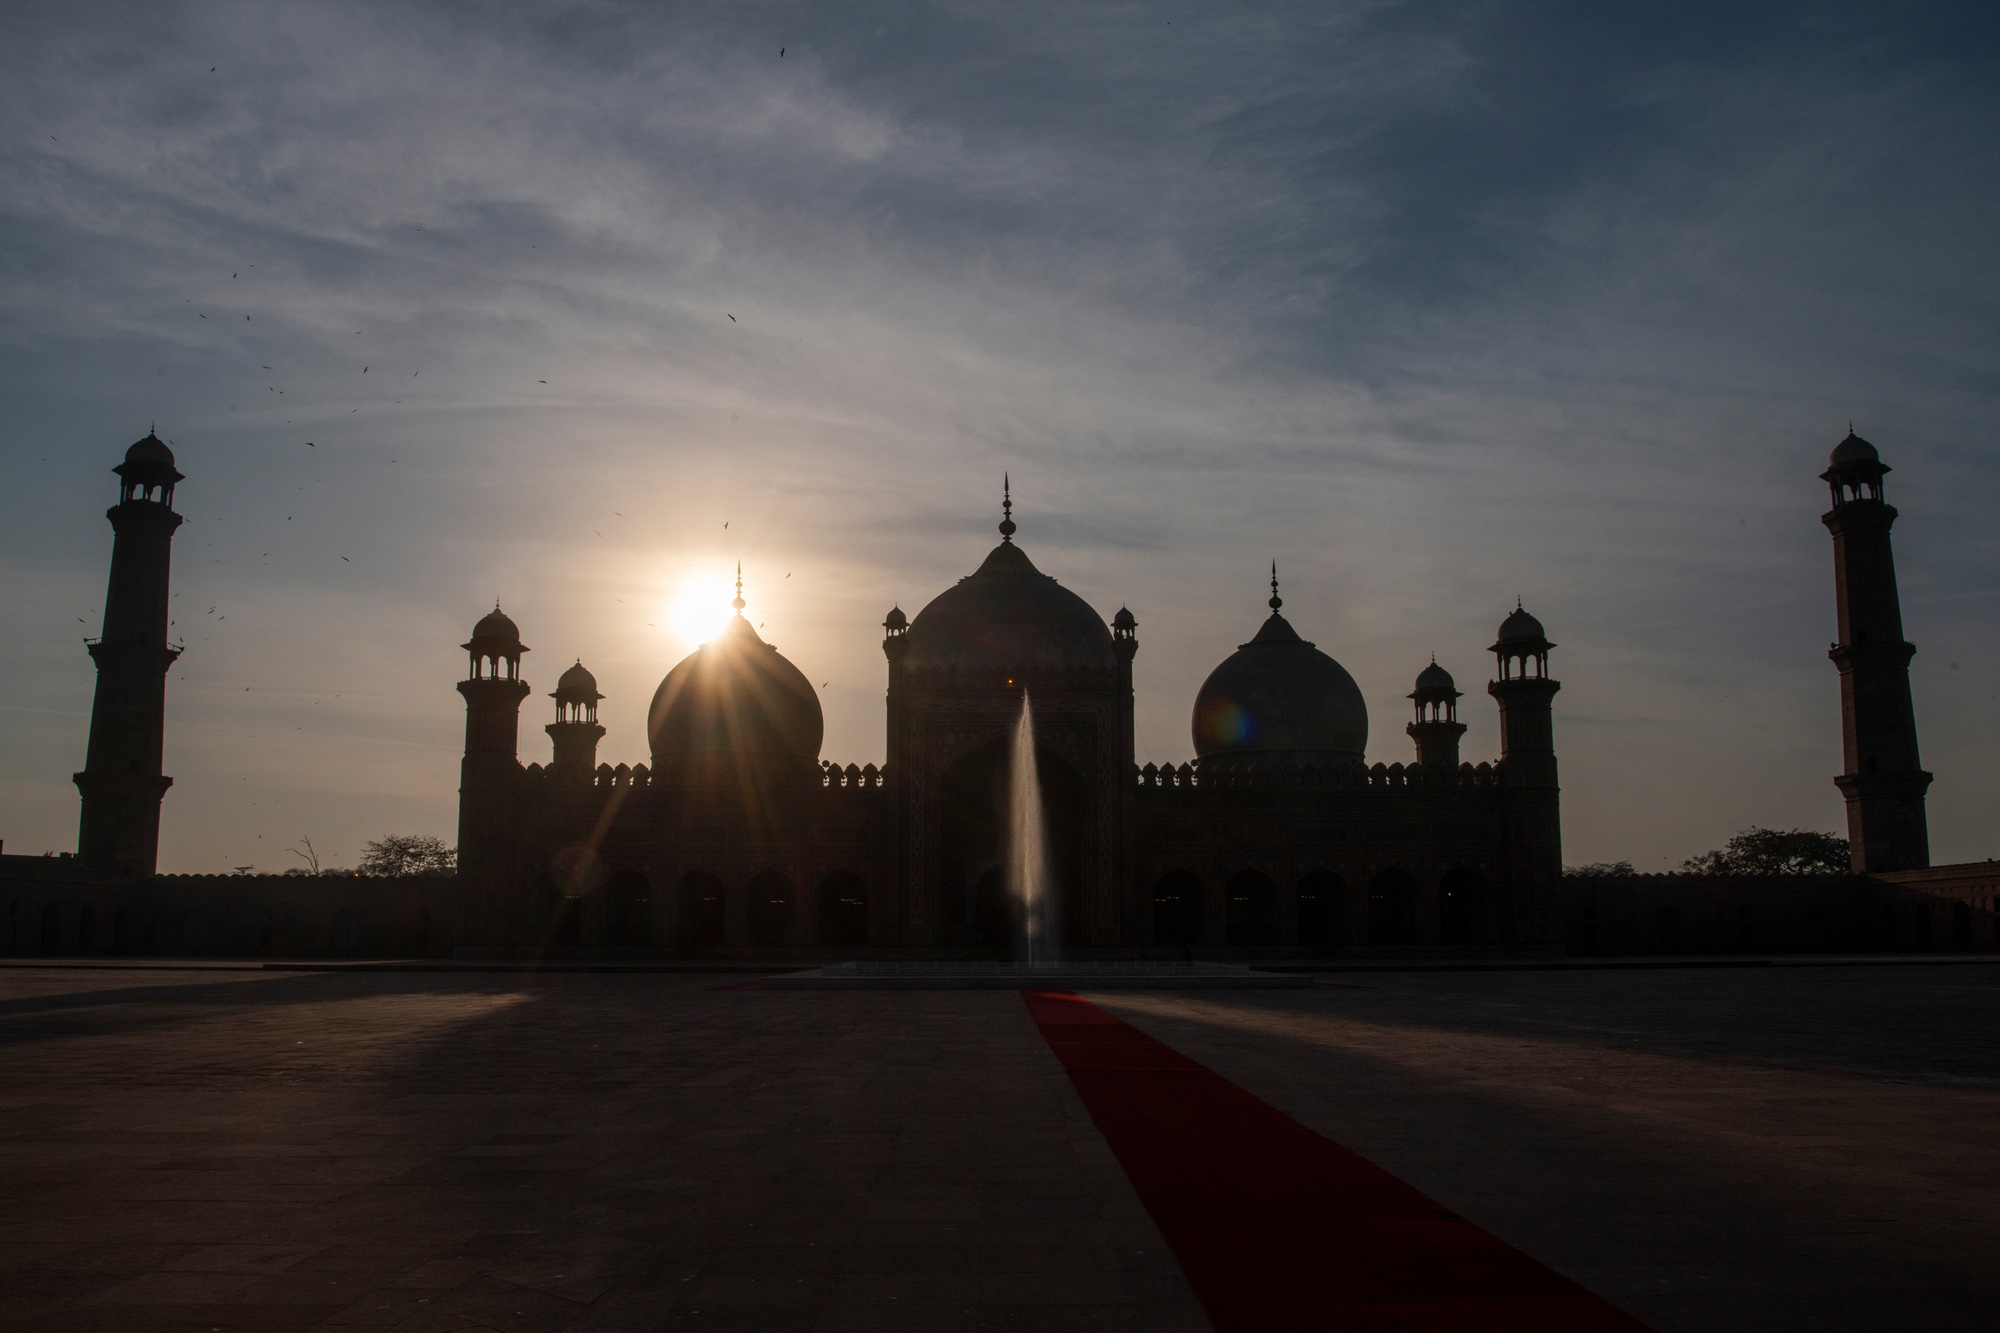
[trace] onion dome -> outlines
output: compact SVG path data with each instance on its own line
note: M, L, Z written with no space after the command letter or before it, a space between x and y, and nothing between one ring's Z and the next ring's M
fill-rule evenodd
M598 690L593 674L582 667L579 658L577 663L563 672L551 697L562 703L596 702L604 697Z
M1267 764L1345 765L1363 763L1368 730L1367 707L1357 684L1339 663L1299 636L1280 612L1274 570L1270 615L1253 639L1213 670L1197 694L1192 727L1196 755L1203 761L1225 760Z
M899 606L894 606L887 615L883 624L884 629L891 635L900 634L908 628L908 621L906 615L901 611Z
M497 599L494 610L481 618L474 627L471 644L483 644L504 645L526 651L520 644L520 636L516 624L500 610Z
M1115 631L1130 631L1136 629L1136 619L1128 608L1122 606L1114 616L1112 624Z
M1106 622L1080 597L1040 572L1012 540L1011 499L1000 527L1003 539L977 570L932 600L910 624L905 667L915 670L1062 672L1079 667L1115 671L1119 663Z
M649 710L648 731L655 769L674 765L701 770L724 758L744 759L814 772L825 728L820 703L807 678L773 646L764 642L739 612L721 633L677 664L657 689Z
M150 430L148 434L129 447L122 463L112 469L130 485L149 486L169 486L185 478L176 469L174 456L170 447Z
M1544 627L1538 619L1524 611L1517 599L1517 609L1502 622L1498 632L1495 646L1511 643L1526 642L1546 642Z
M1850 426L1848 434L1832 451L1829 461L1830 468L1839 469L1852 464L1872 464L1881 462L1879 453L1871 443L1855 434Z
M1414 698L1419 694L1445 693L1458 694L1453 677L1434 660L1416 677Z

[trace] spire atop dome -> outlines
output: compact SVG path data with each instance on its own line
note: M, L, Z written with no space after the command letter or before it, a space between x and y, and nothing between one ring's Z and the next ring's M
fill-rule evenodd
M1279 590L1275 559L1271 563L1271 574L1270 583L1272 595L1267 603L1272 611L1273 615L1277 615L1283 605Z
M742 596L743 581L741 575L741 564L739 559L737 567L735 583L735 595L731 604L739 618L746 604Z
M998 528L1003 538L1003 544L1010 543L1013 535L1017 529L1011 517L1011 492L1010 475L1003 471L1003 518Z

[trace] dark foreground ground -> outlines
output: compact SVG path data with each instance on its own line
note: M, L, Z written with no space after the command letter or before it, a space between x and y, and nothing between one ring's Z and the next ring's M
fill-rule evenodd
M1202 1309L1017 995L1009 992L766 992L725 977L1 969L0 981L0 1329L360 1329L1204 1329ZM1097 1002L1663 1330L1990 1329L2000 1323L2000 965L1357 976L1366 987L1269 992L1100 993Z

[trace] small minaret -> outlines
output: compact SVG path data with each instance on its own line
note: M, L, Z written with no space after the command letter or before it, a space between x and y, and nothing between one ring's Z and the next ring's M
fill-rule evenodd
M519 777L518 744L519 706L531 690L520 678L520 658L526 651L514 622L499 610L497 599L495 609L476 624L470 641L461 646L470 653L469 677L456 686L467 702L466 742L461 768L459 839L460 873L477 872L506 863L513 832L514 796Z
M1851 430L1832 452L1829 469L1820 476L1830 485L1833 508L1821 518L1834 542L1839 640L1828 653L1839 669L1843 725L1844 773L1835 780L1846 801L1853 870L1857 873L1923 868L1930 864L1924 799L1933 775L1921 770L1908 667L1916 648L1904 640L1890 534L1898 511L1884 501L1883 477L1889 470L1874 447Z
M553 767L569 777L588 776L596 767L596 746L606 732L597 720L597 704L604 696L598 692L594 676L578 662L563 673L552 696L556 703L557 720L544 728L553 741Z
M1418 765L1455 770L1459 763L1459 744L1468 727L1456 720L1456 702L1461 696L1450 673L1438 665L1434 659L1416 678L1414 691L1408 697L1415 702L1415 720L1405 729L1415 742Z
M98 672L85 768L72 776L82 797L78 855L89 867L148 876L156 871L160 804L173 779L163 775L164 675L180 653L168 643L171 539L183 519L171 508L175 484L181 479L170 448L150 430L113 470L121 479L118 503L106 513L116 533L100 638L87 646Z
M1548 653L1555 645L1546 639L1542 624L1517 603L1516 611L1504 619L1492 650L1498 659L1499 677L1487 687L1499 705L1501 726L1501 754L1510 771L1509 786L1557 787L1552 721L1552 699L1561 686L1548 676Z

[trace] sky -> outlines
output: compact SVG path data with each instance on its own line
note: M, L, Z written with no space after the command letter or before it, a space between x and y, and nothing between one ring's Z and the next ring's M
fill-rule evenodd
M983 558L1007 473L1030 557L1105 613L1134 610L1139 761L1186 761L1198 685L1261 622L1273 558L1291 622L1356 676L1370 705L1370 760L1407 760L1410 683L1434 653L1464 688L1465 758L1498 757L1488 645L1518 596L1552 637L1566 860L1667 869L1749 825L1843 830L1831 554L1818 471L1851 422L1886 458L1937 861L2000 856L1993 761L2000 748L2000 450L2000 17L1978 4L1186 3L111 4L14 7L0 58L0 757L0 839L9 853L72 849L94 672L82 646L101 618L117 461L153 421L178 455L175 630L187 649L170 674L162 870L287 869L308 837L323 864L351 865L372 837L455 831L464 638L497 597L529 644L522 759L545 762L554 676L579 657L600 680L605 762L643 762L649 696L726 605L740 560L749 619L821 688L829 760L883 759L883 614L917 609Z

